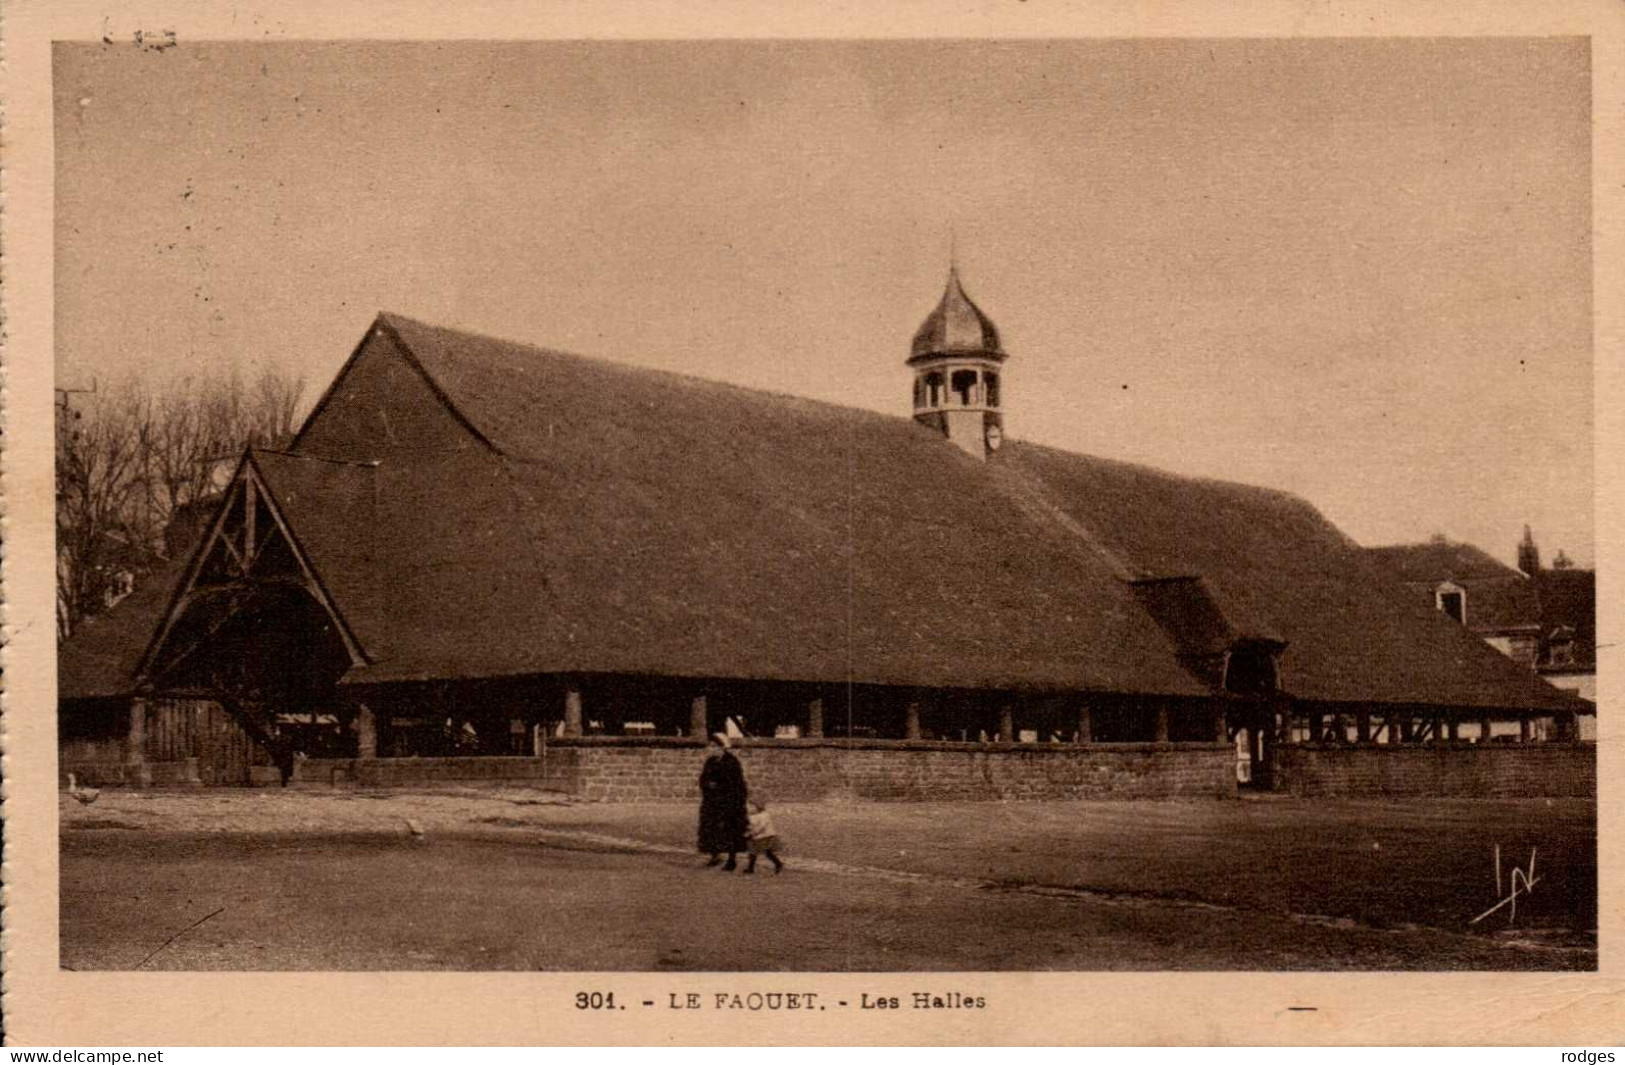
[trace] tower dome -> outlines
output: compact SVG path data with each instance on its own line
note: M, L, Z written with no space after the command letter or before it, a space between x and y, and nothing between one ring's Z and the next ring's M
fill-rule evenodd
M949 277L942 298L917 331L912 342L909 362L947 355L974 354L1002 361L1004 357L997 328L964 292L956 267L950 267Z

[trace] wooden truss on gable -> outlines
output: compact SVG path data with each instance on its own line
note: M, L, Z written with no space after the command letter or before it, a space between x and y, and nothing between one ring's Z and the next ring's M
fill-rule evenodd
M250 452L238 466L217 513L197 549L138 670L139 687L148 693L214 699L240 718L261 742L275 750L277 698L309 681L309 673L329 674L366 662L363 652L302 549ZM280 645L294 636L321 643L319 654L288 654ZM255 642L270 644L261 654Z

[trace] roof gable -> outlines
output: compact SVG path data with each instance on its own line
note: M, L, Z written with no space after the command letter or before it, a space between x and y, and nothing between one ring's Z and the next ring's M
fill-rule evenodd
M352 662L363 661L363 653L353 631L292 528L252 450L244 456L205 535L198 544L134 670L137 679L154 679L172 670L206 643L211 632L262 584L279 583L302 588L328 616ZM346 512L345 506L324 507L323 523L329 523ZM329 540L327 556L343 557L341 543Z
M391 316L380 314L303 424L288 450L294 453L354 462L376 461L391 455L411 456L493 445L480 429L474 425L402 339Z

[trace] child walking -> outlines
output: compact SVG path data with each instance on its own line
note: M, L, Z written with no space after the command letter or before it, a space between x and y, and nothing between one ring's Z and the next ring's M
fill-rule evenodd
M763 802L753 799L749 804L749 858L747 866L743 872L747 874L754 873L758 855L765 854L773 864L775 875L782 872L785 865L776 852L783 847L772 819Z

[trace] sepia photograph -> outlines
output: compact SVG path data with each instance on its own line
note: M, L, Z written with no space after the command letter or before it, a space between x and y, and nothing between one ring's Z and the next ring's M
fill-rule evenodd
M53 47L56 604L61 968L71 970L804 972L1594 970L1598 967L1597 660L1592 377L1591 48L1584 37L824 41L198 42L156 33ZM924 1008L976 1010L978 999L923 980Z

